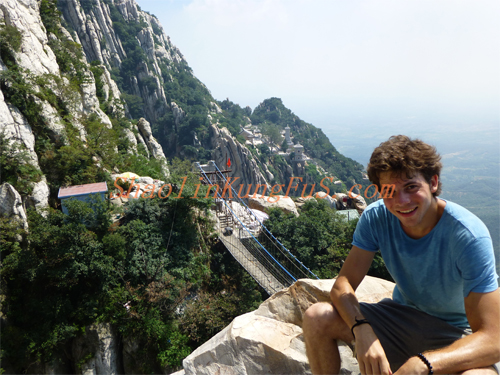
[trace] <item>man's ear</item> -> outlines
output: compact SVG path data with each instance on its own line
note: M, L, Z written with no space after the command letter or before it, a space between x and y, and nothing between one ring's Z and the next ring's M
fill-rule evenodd
M430 189L431 193L435 193L438 189L439 181L439 176L437 175L435 175L431 177L430 184Z

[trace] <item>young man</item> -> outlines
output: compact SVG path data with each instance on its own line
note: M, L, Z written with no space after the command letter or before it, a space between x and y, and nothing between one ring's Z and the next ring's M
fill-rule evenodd
M435 148L423 142L399 135L392 137L374 150L368 166L368 177L380 190L383 185L394 185L393 195L370 205L361 216L354 234L353 246L330 293L332 303L316 303L305 312L303 327L307 353L313 374L339 374L340 360L336 339L349 343L354 341L361 374L457 374L498 374L494 364L500 361L500 297L491 238L484 224L470 212L455 204L437 197L441 190L440 173L442 165ZM358 303L354 292L368 271L375 254L379 250L396 284L392 300L384 300L376 304Z

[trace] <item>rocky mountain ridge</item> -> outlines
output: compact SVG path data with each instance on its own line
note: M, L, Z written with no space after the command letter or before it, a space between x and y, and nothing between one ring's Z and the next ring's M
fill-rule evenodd
M231 177L240 177L240 184L273 186L295 175L304 176L304 183L313 183L327 174L342 175L346 184L361 179L361 166L350 167L319 130L299 119L276 98L265 101L258 109L242 108L228 101L218 102L194 75L181 53L172 43L155 17L141 10L133 0L0 0L0 220L11 229L16 217L25 233L10 243L13 255L22 247L27 247L26 231L34 232L36 227L31 220L28 228L29 207L33 207L44 216L46 207L58 208L60 203L57 198L60 187L106 181L109 187L113 185L113 176L128 171L169 183L170 168L166 160L178 157L192 161L215 160L219 166L225 166L231 159ZM37 361L37 366L24 363L17 366L33 373L67 373L69 368L82 373L109 372L139 372L132 362L139 349L133 340L121 343L108 337L113 336L112 328L107 326L89 326L86 336L72 342L69 355L74 361L70 365ZM311 142L303 142L308 153L316 158L316 162L298 164L266 149L272 142L269 134L264 135L266 148L246 145L240 134L241 127L254 124L262 129L283 128L285 123L290 123L296 139L307 137ZM68 249L62 245L64 257L52 253L54 263L47 262L49 268L79 256L79 251L67 255ZM97 354L89 361L90 351L99 346L114 349L115 355ZM97 362L118 361L121 357L124 363L113 370ZM31 254L42 264L47 261L43 254ZM115 228L106 227L104 232L111 237ZM320 159L328 154L333 157L324 163ZM91 238L95 233L81 238Z
M117 172L134 164L126 160L123 154L159 161L158 178L163 179L168 175L165 157L178 157L201 161L212 159L222 166L229 157L233 163L233 175L245 184L270 184L282 181L294 175L308 174L304 165L295 166L288 160L263 157L259 148L245 146L238 134L243 126L250 122L251 109L216 101L205 86L195 77L181 53L171 42L156 17L141 10L133 0L56 1L52 0L1 0L0 5L0 26L2 35L0 69L0 115L3 137L10 146L28 155L27 161L40 173L30 181L32 186L47 184L42 190L51 193L44 200L54 203L58 187L64 184L77 184L105 178L106 173ZM60 151L66 146L76 149L88 148L89 137L96 140L95 148L102 150L88 152L87 170L94 169L87 174L81 169L49 171L55 163L47 161L47 153L61 153L60 158L69 157ZM98 133L105 127L115 139L106 143ZM113 148L123 161L111 160L105 148ZM360 166L353 164L356 173L346 174L351 181L359 180ZM312 174L327 173L324 168L313 167ZM79 173L79 177L61 176L69 173ZM24 202L29 196L21 191ZM339 161L338 168L348 168Z

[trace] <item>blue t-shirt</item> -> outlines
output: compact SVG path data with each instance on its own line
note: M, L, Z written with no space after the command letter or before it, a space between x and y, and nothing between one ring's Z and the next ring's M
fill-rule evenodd
M354 232L353 245L368 251L380 251L388 270L396 282L393 298L396 302L416 308L444 320L457 327L468 328L469 326L465 312L464 299L471 292L487 293L497 289L498 285L492 241L486 226L477 217L461 206L447 201L443 214L436 226L425 236L419 239L412 239L404 232L398 219L388 211L382 199L368 206L363 213Z

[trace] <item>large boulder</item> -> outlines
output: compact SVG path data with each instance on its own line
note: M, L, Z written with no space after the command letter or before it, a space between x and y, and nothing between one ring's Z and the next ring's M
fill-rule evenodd
M365 199L360 195L353 195L355 194L350 195L341 193L336 193L335 196L336 204L336 208L339 210L352 209L356 209L360 215L366 209L367 205Z
M305 346L302 333L302 317L308 307L317 302L330 301L329 294L335 280L317 280L301 279L288 288L276 293L263 303L257 310L235 318L231 324L188 356L183 362L185 375L220 374L309 374L310 370L305 351ZM356 291L358 299L364 302L376 302L382 299L391 297L394 284L382 279L366 276ZM341 374L358 374L360 370L349 346L339 341L342 361Z
M248 206L252 209L256 209L262 211L266 211L266 209L275 207L279 208L286 213L293 213L295 216L299 216L297 209L294 202L290 197L284 196L259 196L255 197L248 197Z
M336 209L336 199L324 192L318 192L313 195L315 196L301 197L297 198L295 202L296 208L301 209L303 205L304 205L306 201L313 199L318 200L316 201L322 200L326 201L329 207Z

